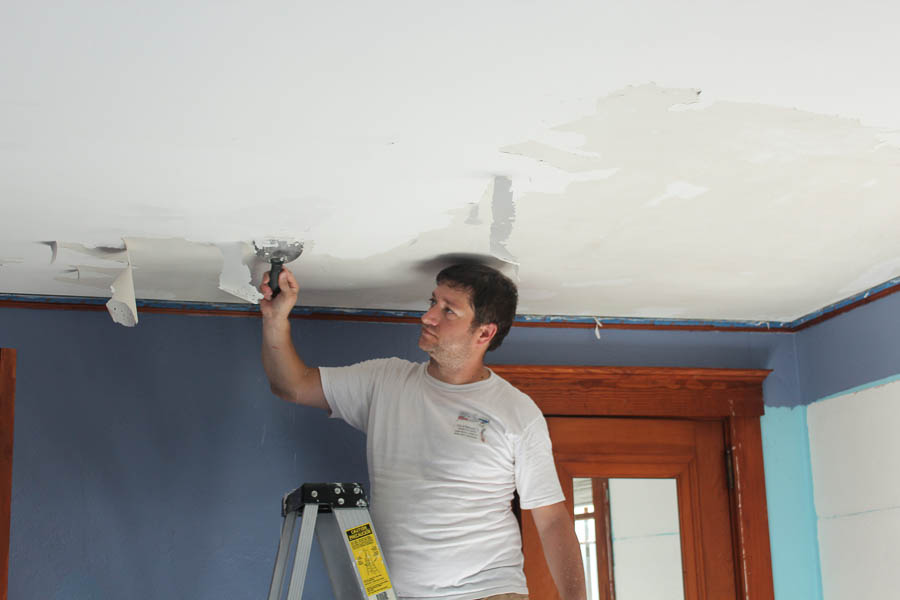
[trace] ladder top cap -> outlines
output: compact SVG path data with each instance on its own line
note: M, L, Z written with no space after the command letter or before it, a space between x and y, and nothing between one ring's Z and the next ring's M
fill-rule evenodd
M305 504L314 504L319 505L319 512L330 512L335 509L368 507L368 503L363 486L356 482L343 483L339 482L327 482L323 483L307 483L285 495L282 501L282 516L300 510Z

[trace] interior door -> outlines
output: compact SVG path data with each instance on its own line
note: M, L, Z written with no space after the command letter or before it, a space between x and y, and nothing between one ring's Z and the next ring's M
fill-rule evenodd
M592 598L602 600L630 600L634 598L737 599L734 551L725 450L725 432L722 420L698 420L586 417L547 417L556 463L570 513L575 516L575 491L580 490L579 510L587 510L586 494L590 498L593 550L584 547L592 542L581 535L584 555L593 553L586 576L593 590ZM523 511L523 542L526 574L531 597L543 600L559 599L543 555L538 534L528 511ZM671 511L671 522L664 533L653 533L651 524L664 522ZM670 494L672 507L658 506L658 500ZM675 557L663 562L664 548L674 549ZM585 518L576 518L576 526L586 533ZM647 512L642 516L637 508L647 505ZM642 535L629 535L629 531L643 531Z

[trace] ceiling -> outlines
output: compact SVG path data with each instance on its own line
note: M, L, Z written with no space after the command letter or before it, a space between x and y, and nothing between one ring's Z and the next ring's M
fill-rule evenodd
M128 312L134 300L248 303L266 265L254 257L251 242L272 238L304 241L304 254L290 266L300 278L302 306L423 310L437 267L460 255L482 257L517 279L521 314L788 322L900 276L900 84L888 67L900 54L900 4L879 1L764 0L754 3L591 2L537 1L343 3L170 1L142 2L5 3L0 14L0 294L110 298L114 291Z

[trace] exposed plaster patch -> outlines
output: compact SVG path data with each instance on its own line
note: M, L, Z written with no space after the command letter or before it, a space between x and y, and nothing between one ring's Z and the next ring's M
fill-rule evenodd
M707 96L701 97L701 90L693 90L696 95L695 97L686 102L671 105L668 110L672 112L699 111L705 110L713 106L714 100Z
M680 181L676 181L667 185L666 190L659 196L650 201L645 205L648 207L657 207L665 201L671 199L692 199L708 191L709 188L695 185L690 183Z
M256 260L255 254L249 244L241 241L228 244L217 244L223 259L221 272L219 278L219 289L256 305L263 296L252 284L252 275L249 265Z
M573 148L578 148L584 144L585 140L585 136L580 133L572 131L564 131L551 128L537 132L535 139L550 146ZM570 151L577 154L581 150L572 150Z
M863 126L858 120L760 104L720 101L698 107L698 91L670 89L651 85L630 87L600 99L593 113L548 129L578 133L571 149L562 138L549 145L540 134L500 149L532 164L530 170L520 165L512 178L516 196L516 230L507 246L531 273L543 273L540 287L560 289L552 309L537 302L525 302L522 311L537 314L567 305L566 315L596 313L655 318L682 318L790 321L841 295L837 292L846 285L848 265L868 265L900 252L896 230L900 211L892 192L900 187L900 152L884 144L879 129ZM530 191L529 175L556 168L565 183L558 192ZM551 222L561 243L541 246L541 253L531 251ZM607 179L575 181L574 174L619 168ZM874 285L897 275L886 268L869 277ZM815 285L797 288L794 275L801 270ZM838 268L822 256L842 257Z
M75 286L108 290L122 272L121 262L132 267L132 283L136 299L148 299L227 302L233 302L234 296L219 290L219 280L223 267L223 253L217 245L192 242L176 238L150 238L128 237L123 240L128 249L105 246L89 247L82 244L61 241L56 243L59 250L58 262L68 263L66 268L53 274L54 280ZM73 262L86 257L94 262L78 263ZM257 266L250 256L243 264ZM265 265L258 265L259 275L265 270Z
M558 169L546 163L538 163L530 167L527 176L514 178L514 186L518 195L529 193L563 194L572 183L599 181L609 179L621 170L617 167L602 169L595 169L573 173Z
M50 264L54 264L57 258L58 252L58 243L55 241L45 241L40 243L49 247L51 252Z
M78 243L64 242L56 242L56 248L55 250L52 245L50 250L54 250L54 257L51 262L55 261L56 254L56 249L65 249L96 258L102 260L111 260L125 263L129 263L128 253L126 247L95 246L93 247Z
M598 160L603 159L600 154L588 152L573 148L563 149L535 141L530 141L507 146L499 150L504 153L528 157L551 164L555 167L567 172L573 173L596 170Z
M65 283L76 283L80 285L100 288L105 290L109 288L112 282L122 271L122 267L100 267L89 265L71 265L53 279Z
M885 131L878 136L881 143L877 148L884 146L891 146L896 148L900 148L900 131Z
M482 222L479 216L479 203L472 203L469 209L468 217L465 221L465 224L470 225L480 225Z
M518 259L509 252L506 245L512 231L515 218L515 205L513 200L512 183L510 179L506 177L496 176L493 182L492 205L492 220L490 234L490 247L492 255L506 262L518 265Z

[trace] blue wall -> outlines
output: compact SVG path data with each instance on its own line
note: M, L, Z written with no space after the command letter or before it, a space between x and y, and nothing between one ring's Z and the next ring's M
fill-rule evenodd
M807 404L842 391L900 374L900 293L895 293L869 304L834 318L797 334L797 350L803 403Z
M36 598L257 598L267 590L280 524L280 495L306 480L365 480L364 439L359 433L313 409L297 408L270 395L259 360L260 322L252 318L178 316L143 313L137 329L118 327L102 312L0 308L0 346L18 348L18 362L9 595L12 600ZM606 330L598 341L591 330L516 327L492 360L498 363L518 363L773 368L764 388L767 407L796 407L811 393L811 378L802 373L798 341L805 334ZM783 474L768 487L771 529L794 523L790 543L816 558L793 563L781 579L776 566L776 591L778 598L813 597L818 571L815 531L799 525L810 506L808 457L797 457L793 442L806 428L763 418L766 451L795 463L794 473ZM414 325L295 320L293 336L310 364L333 365L389 354L420 360ZM308 584L315 597L331 598L322 565L313 563ZM773 534L773 556L783 556L781 537Z

